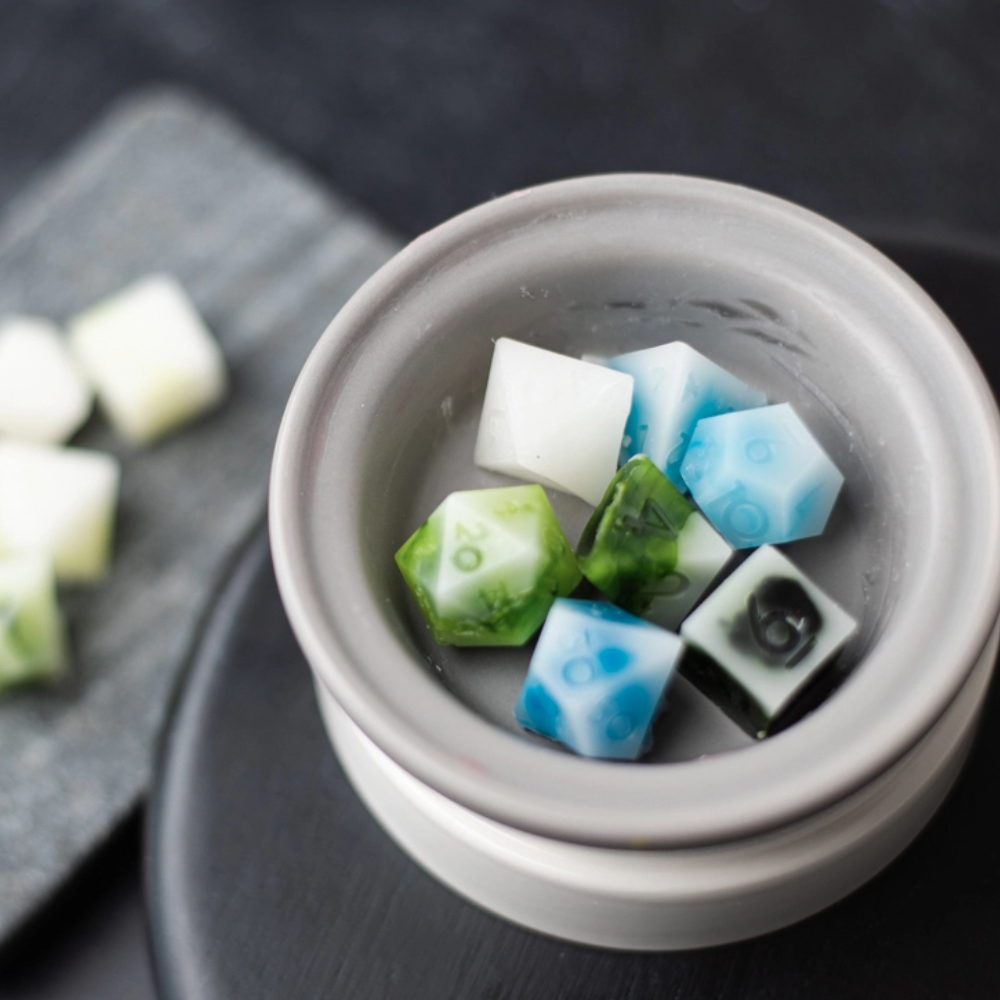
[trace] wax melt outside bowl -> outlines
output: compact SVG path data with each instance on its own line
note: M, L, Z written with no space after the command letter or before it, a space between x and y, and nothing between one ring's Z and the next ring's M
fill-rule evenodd
M277 576L291 622L314 672L323 716L345 769L373 813L411 855L458 892L511 920L569 939L612 947L654 949L692 947L739 939L793 922L835 901L878 871L912 839L944 798L968 749L995 656L1000 602L1000 438L994 401L982 375L951 323L907 276L867 244L823 218L771 196L726 184L678 176L616 175L566 181L512 194L471 210L414 241L364 285L325 331L297 383L282 425L273 468L270 523ZM511 713L531 650L462 650L435 647L393 563L393 552L450 491L513 483L474 466L473 445L494 341L502 335L574 356L607 356L681 338L778 402L790 402L847 477L825 535L782 548L861 623L842 661L853 668L834 695L786 731L752 745L683 682L675 688L649 761L627 764L581 759L518 730ZM549 492L573 544L591 510L580 500Z

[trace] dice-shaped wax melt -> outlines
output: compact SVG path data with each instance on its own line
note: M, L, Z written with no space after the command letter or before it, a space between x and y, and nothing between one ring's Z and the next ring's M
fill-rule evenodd
M31 554L0 557L0 689L26 683L55 679L63 673L67 662L67 648L64 622L57 603L55 580L50 560L44 554Z
M540 485L453 492L400 548L394 557L438 643L465 646L521 646L539 629L555 598L570 593L582 578L572 550Z
M592 505L598 504L617 467L622 437L632 398L632 377L616 371L501 337L495 346L475 449L475 463L481 467L538 483L582 498Z
M622 449L621 462L639 453L647 454L681 492L688 492L680 471L680 467L696 424L703 418L766 405L767 399L763 393L749 386L684 342L679 341L614 357L607 362L609 367L632 376L635 381L632 406L626 426Z
M782 404L700 420L682 465L682 474L697 504L719 532L736 549L788 542L822 533L845 478L789 404Z
M13 316L0 321L0 434L24 440L53 444L67 441L90 414L93 393L73 359L58 328L48 320L26 316Z
M181 285L169 275L152 275L130 286L69 320L69 342L78 362L96 388L100 403L118 432L137 445L152 442L218 404L227 390L227 372L222 352Z
M522 727L559 742L585 757L634 760L652 747L652 724L663 703L666 689L684 644L678 636L603 602L562 599L555 601L536 646L514 715Z
M751 555L682 625L681 634L692 649L682 667L684 674L750 733L759 738L767 735L782 712L841 648L856 630L856 621L777 550L766 545Z
M61 582L83 583L98 579L104 575L110 563L114 523L119 490L120 468L118 460L111 455L87 449L58 447L13 440L0 440L0 554L42 553L51 558L57 579Z
M666 628L675 630L733 553L729 545L687 501L648 457L641 454L630 459L618 472L582 534L576 553L583 575L616 604L635 615L641 615Z

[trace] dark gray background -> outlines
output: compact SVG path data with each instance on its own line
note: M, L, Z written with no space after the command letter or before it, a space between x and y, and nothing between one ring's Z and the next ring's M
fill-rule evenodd
M834 216L928 220L995 233L1000 229L1000 202L995 198L1000 126L1000 5L988 0L617 0L178 0L3 0L0 4L0 203L122 91L155 78L184 81L221 101L404 235L412 236L465 207L516 187L574 174L614 170L680 171L739 181L785 196Z
M991 0L769 0L703 0L588 3L580 0L243 0L0 0L0 208L118 96L150 80L181 82L215 99L406 237L494 194L562 176L609 170L681 171L738 181L793 199L851 225L877 220L988 237L1000 236L997 169L1000 153L1000 6ZM137 871L139 823L134 820L40 920L1 955L0 997L144 997L151 991L143 956Z

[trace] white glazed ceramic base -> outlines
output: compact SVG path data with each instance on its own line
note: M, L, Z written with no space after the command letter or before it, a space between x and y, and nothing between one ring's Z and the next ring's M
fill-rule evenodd
M670 950L710 946L754 936L791 924L835 902L868 880L903 850L929 820L952 785L967 754L997 652L997 630L957 699L926 737L892 769L838 805L797 824L752 839L698 849L642 851L617 850L566 843L515 830L474 813L439 794L404 771L363 734L318 682L317 693L327 731L352 784L380 823L414 859L452 889L490 911L533 930L585 944L628 950Z

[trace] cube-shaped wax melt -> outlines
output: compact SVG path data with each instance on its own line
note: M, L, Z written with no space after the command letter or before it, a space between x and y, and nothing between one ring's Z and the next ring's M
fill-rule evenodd
M845 478L788 403L701 420L697 426L681 470L695 501L716 528L734 548L779 544L822 533Z
M576 552L583 575L621 608L674 630L729 559L733 550L695 509L646 455L638 455L629 460L616 474L601 503L586 526Z
M57 603L54 577L50 560L40 553L0 558L0 689L29 682L51 680L61 675L66 667L67 653L64 622Z
M778 550L766 545L751 555L683 624L680 632L695 654L687 657L681 670L752 735L763 738L789 703L806 687L854 633L858 623Z
M63 448L8 440L0 442L0 554L42 552L51 558L58 579L65 582L86 582L102 576L109 563L120 474L117 460L108 454L77 448Z
M396 561L438 643L465 646L521 646L539 629L555 598L570 593L581 580L576 559L541 486L527 486L457 492L450 495L396 553Z
M503 338L495 346L475 450L475 461L478 466L579 496L594 506L600 502L608 483L616 471L621 443L632 397L632 378L611 369Z
M683 342L679 341L614 357L607 362L610 367L632 376L635 381L632 406L627 422L622 449L622 462L639 453L647 454L681 492L687 492L687 487L680 473L680 466L696 425L702 418L766 405L767 399L763 393L749 386Z
M521 693L515 707L515 717L522 727L559 742L583 756L614 759L635 760L652 746L652 724L663 703L666 689L684 644L678 636L603 602L560 599L555 602L537 643Z
M84 422L91 410L92 392L72 356L59 329L45 319L17 316L0 321L0 434L41 443L60 443L66 441Z
M179 283L166 275L157 275L142 280L75 317L69 324L70 343L77 358L96 388L101 405L119 433L136 444L148 443L171 431L218 403L225 393L227 382L226 369L221 351Z

